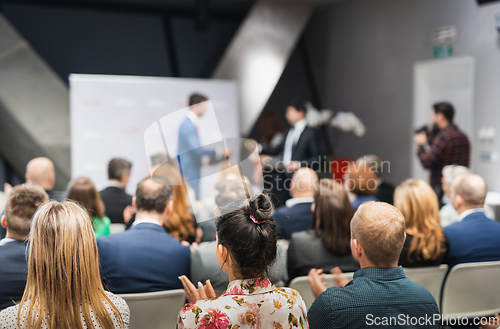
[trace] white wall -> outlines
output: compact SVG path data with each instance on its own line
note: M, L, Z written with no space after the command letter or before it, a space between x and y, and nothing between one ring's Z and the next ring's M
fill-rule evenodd
M480 153L486 151L500 151L500 37L495 28L495 14L500 13L500 3L478 6L475 0L354 0L316 10L305 36L307 47L322 106L338 110L355 112L367 126L367 134L361 139L346 134L342 136L337 155L356 157L368 153L376 153L383 159L391 162L391 173L386 176L389 181L397 184L410 176L411 131L415 128L412 123L413 73L413 62L432 58L433 50L430 40L430 33L433 28L448 25L456 25L458 37L454 45L454 56L474 56L476 64L474 114L475 135L481 126L492 126L496 127L497 137L491 142L481 142L474 136L468 136L473 140L472 151L472 165L474 170L486 179L491 189L500 189L499 164L481 162Z

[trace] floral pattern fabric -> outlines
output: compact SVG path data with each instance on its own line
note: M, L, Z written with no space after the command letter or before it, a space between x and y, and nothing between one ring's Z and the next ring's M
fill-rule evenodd
M267 277L253 279L241 280L235 280L231 282L225 292L219 297L187 303L179 313L177 328L181 329L188 328L230 329L271 328L275 329L290 328L309 328L307 317L307 310L304 302L298 292L290 288L278 288L271 283Z

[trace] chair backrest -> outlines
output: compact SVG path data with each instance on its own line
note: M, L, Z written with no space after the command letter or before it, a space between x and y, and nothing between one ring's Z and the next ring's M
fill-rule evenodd
M500 312L500 286L499 282L500 274L500 260L493 262L471 263L455 265L450 271L444 284L441 308L441 312L444 317L457 317L458 315L469 318L487 316Z
M406 276L411 280L421 285L427 289L432 295L436 301L439 306L441 296L441 292L444 280L448 269L448 265L444 264L443 265L430 267L408 268L404 268Z
M122 294L120 295L127 303L130 309L130 329L158 329L175 328L179 312L185 303L185 293L183 289L146 293Z
M126 227L126 225L121 223L113 223L111 224L110 225L110 234L120 233L121 232L125 231Z
M310 287L307 276L303 276L295 278L290 282L289 286L299 292L307 307L309 309L315 299ZM328 288L331 287L337 286L337 280L335 279L336 275L326 274L324 279L326 283ZM354 272L344 273L345 276L349 281L353 279Z

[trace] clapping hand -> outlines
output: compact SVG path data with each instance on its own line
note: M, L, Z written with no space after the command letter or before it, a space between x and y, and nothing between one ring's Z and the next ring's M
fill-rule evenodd
M328 289L325 281L324 283L324 278L325 274L322 269L318 269L312 268L308 275L308 280L312 291L315 298L316 298L322 293ZM337 286L344 287L349 281L342 272L339 267L334 267L329 273L336 275Z
M198 288L196 288L194 284L184 275L179 277L183 285L186 295L186 299L190 302L210 298L217 297L209 279L208 281L207 279L205 287L201 282L198 282Z

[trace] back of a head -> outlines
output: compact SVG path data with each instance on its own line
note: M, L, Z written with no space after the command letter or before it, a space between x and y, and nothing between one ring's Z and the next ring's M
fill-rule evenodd
M221 209L228 204L239 199L243 199L247 197L247 192L251 194L251 187L249 183L240 179L229 179L218 182L215 187L216 191L215 204Z
M450 124L453 123L454 113L454 108L452 104L448 102L439 102L441 103L436 103L432 106L436 114L438 113L442 113L443 115Z
M314 212L312 218L312 226L317 236L322 236L324 246L333 253L339 255L345 255L350 254L350 223L354 213L353 208L344 187L338 182L331 179L321 179L319 186L314 195Z
M442 171L443 179L450 187L455 177L461 174L470 172L470 169L467 167L459 165L448 165L444 167L443 167Z
M113 180L120 180L123 174L131 171L132 164L130 161L120 158L114 158L109 162L108 167L108 179Z
M250 200L245 198L232 202L224 207L223 211L224 215L220 216L216 222L218 242L227 248L232 260L237 267L235 271L245 279L255 278L266 274L269 268L276 259L278 238L274 221L272 218L273 206L270 196L264 193L252 197Z
M7 229L10 235L14 236L20 239L24 239L29 235L31 224L31 220L39 206L48 200L48 195L41 187L36 185L23 184L14 187L11 192L7 201L5 209L5 213L7 224Z
M384 170L383 165L383 163L379 157L375 155L371 154L372 155L366 155L361 157L356 160L357 163L363 163L369 167L376 175L379 179L382 175Z
M44 157L35 158L28 162L26 169L26 178L28 183L40 186L46 190L52 190L55 183L55 170L53 162L49 159Z
M402 250L405 238L405 219L399 210L387 203L370 201L362 204L355 213L351 223L351 230L353 238L357 240L362 247L368 260L374 265L378 267L389 267L398 262L400 254Z
M317 188L318 184L318 177L315 171L309 168L305 167L299 169L293 174L292 178L293 188L293 192L297 194L310 194L312 195Z
M346 186L349 190L357 195L375 195L377 191L378 184L378 180L376 175L372 168L367 164L363 162L353 162L349 167L348 178L346 181Z
M105 217L105 207L100 195L91 179L87 177L78 177L71 183L67 195L67 199L72 200L81 204L87 211L90 217L94 217L101 218Z
M40 310L50 314L48 327L52 328L61 327L82 328L82 314L88 327L93 328L88 324L93 322L89 310L90 304L93 310L95 318L104 329L113 327L111 318L107 312L103 300L107 302L114 311L116 316L120 316L118 311L106 296L100 278L97 246L92 226L92 222L85 209L71 201L58 202L51 201L41 205L33 217L29 243L28 278L26 287L21 304L25 303L34 308L33 312L38 315L25 316L34 324L38 321L33 327L40 327L40 322L44 317Z
M159 184L151 179L149 176L140 182L137 187L136 194L136 203L137 211L151 212L155 213L162 214L170 201L172 200L173 196L173 189L171 184L168 178L162 177L163 184Z
M197 93L194 93L190 95L189 100L189 106L191 106L207 101L207 97L201 94Z
M456 176L452 183L452 195L456 195L461 196L466 206L471 207L482 207L484 203L487 193L487 187L486 183L482 177L478 175L468 172L470 173L464 173Z

